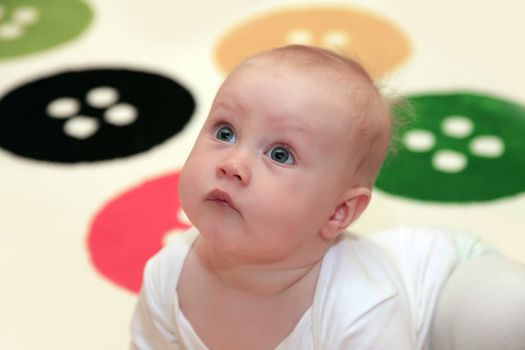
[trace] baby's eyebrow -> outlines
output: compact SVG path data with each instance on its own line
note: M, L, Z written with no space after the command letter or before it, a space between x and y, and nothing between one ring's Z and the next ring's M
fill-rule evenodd
M305 134L310 136L314 136L312 130L313 128L306 124L304 120L291 120L285 117L280 116L274 117L269 119L269 121L274 123L275 127L281 130L285 130L287 132L292 132L300 134Z
M215 110L223 111L234 111L238 113L242 114L245 112L241 105L240 105L234 101L222 100L215 102L212 108Z

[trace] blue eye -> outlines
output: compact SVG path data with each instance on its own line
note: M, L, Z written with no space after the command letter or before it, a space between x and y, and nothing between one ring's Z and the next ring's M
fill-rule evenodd
M293 156L290 151L286 148L281 146L278 146L271 148L266 154L273 160L280 163L287 164L295 164L295 160Z
M221 141L231 143L235 143L236 141L236 137L234 132L232 128L228 126L221 126L216 129L215 134L216 139L220 140Z

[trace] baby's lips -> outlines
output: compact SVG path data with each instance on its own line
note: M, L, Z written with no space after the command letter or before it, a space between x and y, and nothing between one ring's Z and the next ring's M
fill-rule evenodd
M236 207L233 201L229 195L229 194L219 189L211 191L206 198L210 201L215 201L223 203L229 207L235 210L236 210Z
M299 7L292 9L272 12L251 19L236 26L223 36L215 50L215 57L218 64L223 71L230 72L237 64L250 55L275 47L290 44L303 44L320 46L357 57L375 79L381 77L393 70L408 58L410 51L410 44L408 38L393 24L386 19L374 14L350 7L319 7Z

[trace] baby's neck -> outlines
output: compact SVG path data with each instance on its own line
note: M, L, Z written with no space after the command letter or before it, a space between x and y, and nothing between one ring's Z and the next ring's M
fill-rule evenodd
M315 285L319 274L322 260L322 256L291 266L287 264L273 264L269 265L259 264L252 264L246 263L218 251L213 247L204 239L199 238L195 247L196 252L203 267L216 277L217 285L233 293L237 293L240 296L251 298L271 298L293 293L294 290L302 290L304 285Z

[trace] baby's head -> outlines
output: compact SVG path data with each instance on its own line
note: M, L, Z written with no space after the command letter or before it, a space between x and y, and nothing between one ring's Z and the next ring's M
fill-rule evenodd
M253 257L257 255L263 260L273 260L293 255L315 255L323 244L330 244L340 232L357 218L368 204L372 186L386 154L390 139L390 117L389 108L364 69L355 62L323 49L303 46L287 46L258 54L242 62L230 75L219 89L207 119L182 172L180 183L181 200L188 217L207 239L226 250Z

